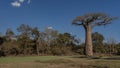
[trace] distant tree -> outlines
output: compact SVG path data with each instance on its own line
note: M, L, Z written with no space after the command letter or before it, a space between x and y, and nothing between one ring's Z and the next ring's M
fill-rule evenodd
M4 38L0 37L0 45L3 43L3 39Z
M104 38L105 37L101 34L97 32L93 33L92 34L92 40L93 44L102 45Z
M13 33L12 29L9 28L6 30L5 37L7 41L11 41L13 36L14 36L14 31Z
M72 53L72 49L75 41L74 35L73 37L70 33L62 33L58 34L58 35L54 42L55 42L55 44L52 48L53 50L52 52L55 56L56 54L59 55L63 55Z
M105 53L105 50L103 42L104 40L104 36L101 34L97 32L93 32L95 33L92 33L92 36L93 48L94 53L98 54L103 53Z
M4 52L5 55L8 56L12 55L16 56L16 55L20 54L21 48L20 49L20 44L16 41L12 41L14 42L5 42L2 44L1 51Z
M117 54L118 55L120 55L120 44L119 42L116 46Z
M56 39L58 35L58 31L55 30L51 28L47 27L44 32L46 37L45 39L48 46L51 46L49 45L53 42L52 41Z
M40 33L37 27L36 27L32 29L32 36L35 42L37 55L39 56L39 48L38 45L39 47L39 43L38 40L39 42Z
M80 26L83 26L85 30L85 38L86 36L85 41L85 54L88 56L93 56L93 52L92 39L91 34L92 36L91 32L92 34L92 28L96 26L100 26L110 24L113 19L116 19L114 18L109 16L103 13L91 13L81 16L76 17L73 21L72 24Z
M1 56L1 45L2 45L4 41L3 37L0 36L0 58Z
M37 27L36 27L32 29L32 35L35 42L37 55L38 55L39 57L40 53L45 53L43 52L45 49L45 42L44 44L45 34L44 33L39 31Z
M46 50L47 53L51 53L51 49L53 45L54 46L56 44L56 40L55 40L58 36L58 31L55 30L51 27L47 27L47 29L46 27L44 32L45 34L45 38L44 39L47 46L45 47L47 47Z
M74 40L74 36L72 36L72 35L68 33L63 33L65 34L59 34L57 39L56 39L58 44L60 44L64 46L71 45L75 39Z
M0 57L4 55L4 54L1 49L3 42L4 42L3 37L0 36Z
M14 33L9 27L6 32L6 36L13 36L14 34Z
M31 27L28 25L23 24L21 25L17 28L18 32L20 32L20 35L18 35L18 41L21 42L21 49L24 54L28 54L31 53L32 49L31 42L32 44L31 37Z
M118 52L115 50L118 50L114 47L117 45L117 42L114 38L110 37L107 39L107 43L109 47L108 48L110 56L111 55Z

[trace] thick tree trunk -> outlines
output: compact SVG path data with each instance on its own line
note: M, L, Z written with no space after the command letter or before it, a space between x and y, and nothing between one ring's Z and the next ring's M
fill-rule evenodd
M93 56L93 49L92 42L91 31L91 27L89 26L88 25L85 29L86 38L85 39L85 54L88 56Z

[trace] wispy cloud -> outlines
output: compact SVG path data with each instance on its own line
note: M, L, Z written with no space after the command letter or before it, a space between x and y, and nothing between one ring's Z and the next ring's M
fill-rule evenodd
M11 5L14 7L20 7L21 5L21 3L17 1L13 1L15 2L11 2Z
M23 3L25 0L19 0L19 2Z
M23 4L21 3L25 3L30 4L31 2L31 0L16 0L12 2L11 1L11 5L14 7L19 7Z
M54 28L50 26L48 27L46 28L48 29L52 29Z

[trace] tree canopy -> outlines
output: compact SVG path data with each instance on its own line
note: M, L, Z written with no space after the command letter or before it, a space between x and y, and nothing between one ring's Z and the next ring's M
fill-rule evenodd
M91 13L87 14L84 14L86 15L76 17L73 21L72 24L75 25L79 26L83 26L85 30L85 38L86 36L85 41L85 54L88 56L93 56L93 52L92 39L92 28L96 26L100 26L110 24L112 21L113 20L117 18L113 17L112 17L104 13Z
M98 26L110 24L112 20L116 19L116 17L112 17L104 13L91 13L87 14L84 14L86 15L76 17L73 21L72 24L76 25L80 25L84 26L84 27L89 25L89 26L93 27Z

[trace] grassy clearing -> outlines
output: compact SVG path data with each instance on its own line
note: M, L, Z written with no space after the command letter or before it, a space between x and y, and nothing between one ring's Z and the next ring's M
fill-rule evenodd
M36 60L46 61L50 60L59 59L61 57L53 56L33 56L35 57L32 56L30 57L4 57L0 58L0 63L8 63L21 62L32 62Z
M36 56L34 57L12 57L0 58L0 68L120 68L120 59L119 59L120 57L92 57L88 58L80 56Z

